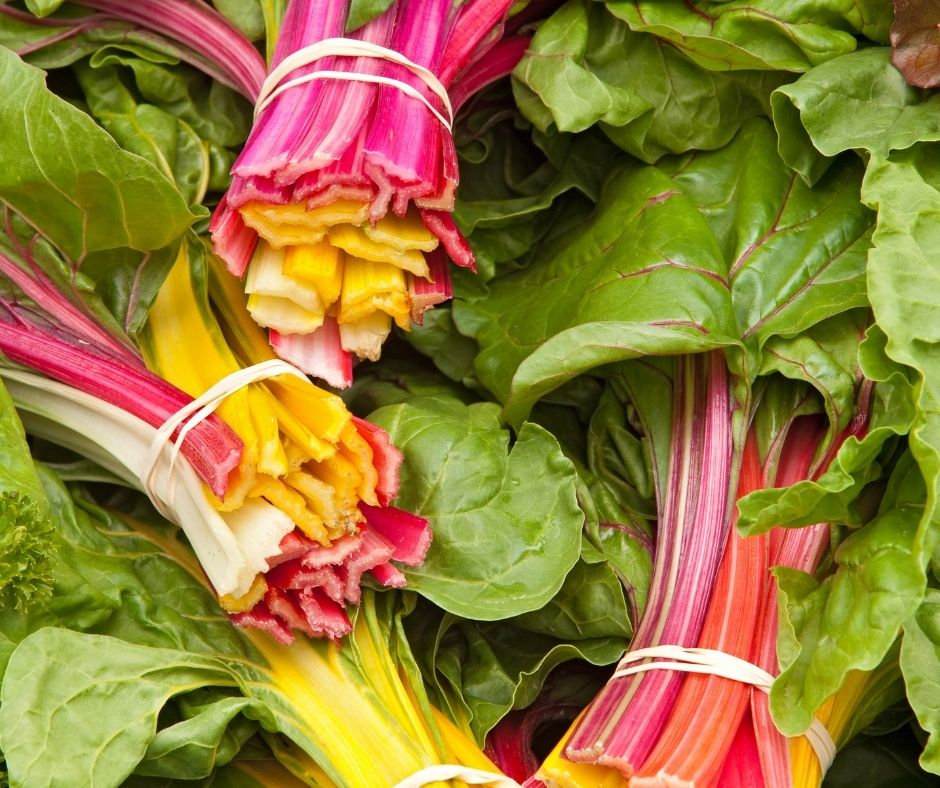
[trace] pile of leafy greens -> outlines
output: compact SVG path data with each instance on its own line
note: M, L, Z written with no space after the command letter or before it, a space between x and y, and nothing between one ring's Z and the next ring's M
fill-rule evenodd
M394 339L380 362L358 367L350 407L384 427L405 456L398 506L429 518L435 538L425 563L407 573L417 600L381 596L385 627L399 614L431 700L480 741L511 711L532 705L552 670L571 659L610 666L625 652L648 600L669 444L669 406L679 358L719 350L734 386L736 434L753 422L766 443L793 413L818 417L826 426L817 451L824 455L852 419L865 381L874 382L867 432L839 446L826 474L782 490L761 490L740 503L741 534L830 522L832 544L817 576L781 570L780 675L770 700L777 725L798 734L849 673L897 659L907 699L890 707L833 768L830 784L848 783L863 752L866 780L923 781L940 772L940 558L940 330L940 127L936 30L940 14L924 3L826 0L810 3L571 0L542 4L529 48L509 84L498 84L467 104L455 130L462 165L456 219L474 247L479 271L454 274L454 300ZM53 741L58 778L77 784L162 784L182 778L236 785L290 784L274 757L303 773L282 734L309 751L322 747L293 722L290 699L265 687L270 665L250 640L235 632L197 578L172 530L126 519L101 504L132 505L107 486L66 486L61 479L89 478L86 467L33 465L9 402L2 399L0 431L8 460L0 477L2 687L0 739L15 784L45 784ZM119 23L59 36L82 11L77 5L28 1L0 6L0 199L75 263L61 278L136 338L184 232L200 232L251 124L248 102L182 60L171 44ZM266 0L218 0L214 6L254 41L284 8ZM115 705L135 710L138 725L117 735ZM363 20L383 4L359 3Z

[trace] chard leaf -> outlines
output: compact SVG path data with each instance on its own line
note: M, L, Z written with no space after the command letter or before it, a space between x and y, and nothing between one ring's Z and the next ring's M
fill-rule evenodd
M675 45L690 59L703 68L719 71L738 69L807 71L820 63L856 49L855 29L877 40L885 40L890 19L890 8L883 3L819 2L793 2L782 5L772 0L749 0L745 3L699 2L690 3L682 0L609 0L606 4L611 13L627 22L632 30L653 34Z
M202 201L208 184L210 164L209 152L193 129L172 115L152 105L138 103L124 85L116 68L110 67L96 70L80 64L75 70L89 103L89 110L101 124L125 149L149 161L174 183L189 203Z
M874 47L840 57L816 68L793 83L778 88L771 97L773 116L780 138L779 148L782 159L809 183L816 182L830 164L829 159L846 150L861 149L884 156L890 151L909 148L917 142L940 139L939 96L932 96L907 84L902 75L890 62L890 49Z
M916 413L909 440L911 449L925 479L927 488L923 518L917 536L917 555L929 558L938 543L940 526L937 508L940 491L940 368L937 351L940 334L937 329L936 315L940 304L940 175L936 144L922 144L908 151L894 153L890 159L873 156L867 171L862 195L867 204L878 209L878 221L869 258L869 293L876 320L886 339L885 353L893 362L909 367L914 384L913 397Z
M38 17L44 17L54 12L62 5L65 0L26 0L26 5L28 9Z
M613 634L580 640L569 640L517 627L515 619L494 623L463 620L450 615L420 608L406 620L410 640L419 646L419 660L434 697L441 706L449 706L457 719L466 719L477 740L482 742L493 726L511 710L528 707L536 700L549 673L560 664L573 660L582 660L594 665L608 665L620 658L628 642L623 636ZM615 623L613 633L620 629Z
M843 430L854 415L856 403L856 389L862 377L857 361L859 346L871 317L867 309L853 309L839 314L792 338L774 337L764 346L760 375L778 373L791 380L802 380L814 387L822 397L828 420L834 432Z
M920 766L935 774L940 774L940 678L937 674L936 666L940 660L940 590L932 588L927 590L923 603L903 626L904 634L901 642L900 663L903 674L908 699L922 729L928 733L929 737L920 759Z
M764 346L773 337L798 335L819 322L850 309L867 305L865 282L866 258L874 215L860 203L862 166L855 158L843 160L812 190L784 166L776 151L776 136L767 121L757 118L745 124L730 145L718 152L700 153L682 162L673 178L707 218L725 257L739 336L753 357L752 365L757 366Z
M909 84L924 88L937 88L940 84L940 9L933 3L928 0L894 0L895 17L890 36L893 52L892 59Z
M165 53L146 47L123 45L100 47L89 61L90 68L106 70L110 67L123 67L129 69L141 103L149 103L177 117L210 144L222 147L235 148L243 144L251 127L251 109L245 100L233 90L213 81L195 69L183 63L172 53ZM117 89L112 80L105 80L104 93Z
M526 631L549 636L566 641L583 641L595 638L622 638L624 647L632 634L632 626L622 586L617 576L610 566L604 562L592 563L582 560L569 572L561 589L540 609L514 617L512 624Z
M184 651L139 646L106 636L84 634L56 628L45 628L24 639L13 653L6 667L0 706L0 744L14 783L32 785L47 784L51 765L57 780L74 785L120 785L146 754L163 707L172 696L197 685L233 686L233 676L216 660ZM56 763L50 765L41 742L55 741Z
M763 533L775 526L799 526L825 522L843 522L859 524L862 518L856 506L859 495L865 486L881 477L882 471L878 458L897 436L907 434L915 420L914 389L906 369L890 360L885 354L885 337L878 326L873 326L860 349L861 368L867 378L876 381L867 431L861 440L850 436L839 449L828 470L816 480L799 482L786 488L754 491L738 502L738 527L744 535Z
M220 691L200 689L175 700L182 713L182 720L159 730L149 744L144 757L135 768L135 775L171 778L184 774L200 777L209 777L215 768L231 761L250 737L256 733L258 725L243 715L251 711L252 701L242 696L227 696Z
M470 293L454 302L454 321L461 332L475 337L482 349L475 361L478 380L507 405L507 418L520 421L539 397L595 366L651 353L682 353L714 348L733 341L734 328L722 254L701 214L670 179L653 167L632 167L616 173L607 184L591 220L550 241L537 263L520 272L491 281L483 298ZM523 306L532 298L539 304L537 319Z
M782 618L778 649L781 671L771 690L771 710L776 724L785 735L798 735L807 729L820 705L841 686L849 670L871 670L879 665L898 635L901 627L921 604L926 584L922 558L918 553L917 536L922 512L920 507L909 503L887 511L845 539L835 551L836 572L820 582L796 570L779 567L774 570L779 586Z
M369 419L386 429L405 457L397 505L428 518L435 536L424 563L408 572L409 587L452 613L479 620L497 620L538 609L556 594L579 555L583 517L575 499L575 470L551 435L533 423L524 425L510 449L508 431L501 426L498 406L488 403L465 405L455 398L416 398L402 404L378 409Z
M6 85L0 100L0 136L4 141L0 172L0 200L21 215L36 231L60 249L73 268L100 282L106 303L125 330L133 335L140 327L174 256L180 237L192 223L206 214L203 209L190 209L174 184L149 162L118 147L112 138L84 113L52 94L44 85L42 72L24 63L10 51L0 47L0 85Z
M55 243L73 260L80 261L89 253L126 247L142 253L160 249L175 241L203 212L191 212L174 185L149 163L120 149L89 117L45 88L42 71L27 65L9 50L0 49L0 135L4 140L4 166L0 168L0 197Z
M260 0L213 0L212 4L216 10L224 16L251 41L258 41L264 38L265 32L265 24Z
M694 149L715 149L727 143L746 119L766 113L770 92L789 77L781 72L713 72L698 67L670 44L652 35L631 32L627 25L614 18L603 5L585 0L570 0L539 27L528 50L514 72L514 89L521 112L544 132L553 124L562 132L580 132L597 123L618 146L648 163L667 153L679 153Z
M597 366L649 354L665 355L744 345L745 355L731 360L745 380L752 381L762 367L767 342L793 337L838 314L866 305L865 269L873 216L858 200L863 169L856 160L844 159L814 190L805 185L778 159L772 127L765 120L748 121L727 148L664 161L660 168L626 168L611 176L593 214L571 230L544 240L534 261L522 271L498 277L485 286L459 286L452 313L457 329L480 344L475 366L478 380L505 405L507 418L514 423L524 417L534 402L562 383ZM528 297L536 292L541 311L538 321L519 307Z

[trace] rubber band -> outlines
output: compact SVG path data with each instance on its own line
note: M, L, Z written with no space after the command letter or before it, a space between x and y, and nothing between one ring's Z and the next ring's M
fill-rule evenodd
M701 648L689 648L673 645L662 645L629 652L623 657L612 678L619 678L654 670L668 670L691 673L714 675L752 685L768 695L774 680L774 676L758 666L738 657L717 650ZM819 719L815 719L804 734L819 760L823 775L827 772L836 755L836 746L827 728ZM642 660L660 658L677 661L657 661L624 667L622 665Z
M315 80L324 79L374 83L397 88L408 96L420 101L429 109L448 131L452 130L454 112L446 89L434 73L425 67L415 63L397 51L366 41L342 38L328 38L302 48L284 58L267 76L260 90L255 109L255 118L276 98L289 89ZM404 67L420 78L439 99L447 115L441 113L421 92L403 81L384 76L363 73L326 70L314 72L283 82L291 73L298 69L330 56L355 57L366 57L388 61Z
M521 788L519 783L503 774L484 771L459 765L445 764L425 768L396 784L393 788L418 788L435 782L459 779L470 785L491 785L497 788Z
M228 396L253 383L283 374L289 374L308 381L307 376L297 368L279 359L272 359L235 371L220 380L201 395L169 417L157 431L151 443L140 477L141 484L160 513L169 518L175 486L175 480L172 471L180 451L182 443L190 431L212 414ZM154 474L161 455L178 427L179 432L171 448L167 473L168 482L167 501L162 500L154 490Z

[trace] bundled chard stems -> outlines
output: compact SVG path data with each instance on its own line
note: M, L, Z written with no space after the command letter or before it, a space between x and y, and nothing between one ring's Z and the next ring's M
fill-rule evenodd
M721 352L706 355L681 357L677 363L669 475L665 501L660 501L659 535L649 600L631 645L632 651L663 644L693 647L697 644L730 524L729 505L733 488L732 411L728 374ZM616 768L628 776L644 761L653 748L682 684L683 675L669 671L655 671L611 679L573 729L563 756L574 763L589 763Z
M209 306L204 248L198 240L187 238L154 304L141 343L143 359L130 343L66 297L46 272L60 266L53 249L36 236L27 244L20 241L8 214L5 238L0 239L0 349L7 363L0 368L36 433L91 457L127 483L148 493L163 514L183 527L222 603L238 623L262 629L285 643L298 631L312 637L341 637L351 630L346 604L359 604L362 576L369 571L382 585L402 587L406 578L391 562L421 563L431 540L426 520L388 506L397 493L400 455L380 428L352 416L338 397L313 385L305 375L273 357L260 329L246 317L247 327L230 326L241 356L231 349ZM203 411L197 421L177 418L186 411ZM238 303L228 305L228 312L238 314Z
M873 382L859 378L855 417L835 436L822 415L799 410L806 401L796 400L788 413L775 408L772 396L764 416L759 402L746 421L749 425L740 453L732 447L728 402L712 384L727 377L688 358L678 361L667 506L661 508L659 541L649 603L629 652L610 681L536 773L551 784L617 786L625 778L638 788L683 785L739 785L777 787L819 784L854 712L892 671L854 672L843 688L827 702L804 737L787 738L777 730L770 716L766 692L777 673L778 597L774 566L814 573L829 545L829 525L822 523L800 528L775 528L745 537L725 527L730 521L718 502L734 483L738 502L754 492L820 478L849 437L862 441L869 429ZM696 653L687 661L712 666L687 675L673 660L687 658L680 648L695 645ZM666 646L655 655L632 653L651 647ZM642 673L649 661L659 667ZM719 427L722 412L729 424Z
M352 357L376 359L393 323L406 330L428 308L451 296L447 257L462 267L473 267L473 254L451 217L458 180L458 166L451 128L458 101L511 70L522 53L521 38L498 43L510 1L477 0L456 6L452 0L396 0L388 10L345 38L348 3L293 0L288 7L266 82L258 98L254 128L233 169L233 182L214 215L211 230L215 249L234 275L244 277L249 310L257 323L268 328L271 344L281 357L338 387L350 384Z
M55 20L44 43L67 39L89 29L130 28L134 36L152 37L179 57L256 104L254 128L232 171L232 184L214 214L211 229L215 250L235 276L243 277L251 316L269 331L270 344L281 358L339 388L351 384L353 358L377 359L394 322L405 330L422 319L423 311L451 297L448 258L460 266L474 268L473 253L451 216L459 177L457 156L451 131L456 111L473 93L511 72L526 50L527 35L503 35L512 0L395 0L385 12L347 35L349 0L291 0L280 25L272 8L265 9L270 38L277 37L269 70L253 45L204 0L142 0L131 5L114 0L78 0L98 13L76 19ZM0 13L10 16L23 13L0 6Z

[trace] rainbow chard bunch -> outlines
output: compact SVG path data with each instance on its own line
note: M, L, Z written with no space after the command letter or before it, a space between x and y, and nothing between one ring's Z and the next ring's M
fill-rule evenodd
M383 12L363 24L363 11L347 0L292 0L282 17L278 3L264 8L271 69L242 33L203 0L145 0L130 5L116 0L75 0L96 13L37 21L22 12L0 6L0 14L30 28L29 43L16 50L29 57L45 51L54 59L56 44L119 32L189 64L256 104L253 129L231 172L231 184L214 213L211 230L215 251L243 282L252 317L269 331L270 343L280 357L339 388L351 384L353 357L377 359L393 322L406 330L429 308L452 296L447 257L462 267L474 268L473 253L451 216L459 177L457 155L451 131L456 110L475 92L513 71L530 38L514 33L530 14L518 14L507 24L511 0L391 2Z
M350 384L352 355L376 360L393 322L404 329L451 294L446 258L472 269L474 255L451 217L458 180L458 162L451 131L454 112L471 93L512 69L526 45L523 37L499 40L510 2L481 0L456 6L452 0L395 1L386 11L344 38L349 23L347 2L319 3L295 0L288 7L274 53L272 68L257 100L254 128L234 167L232 184L214 215L211 227L215 249L233 274L244 277L249 309L256 322L269 329L270 342L280 356L338 387Z
M2 126L10 150L23 152L17 187L4 184L0 261L0 371L32 431L99 463L124 483L146 491L163 514L183 527L224 607L242 623L259 627L288 642L296 630L311 636L341 637L351 629L345 606L359 602L362 575L370 570L380 584L399 587L406 579L389 560L420 563L431 539L425 520L387 506L397 492L400 456L381 429L353 417L340 398L313 385L302 373L275 359L260 329L246 316L243 303L228 298L225 279L215 289L220 312L228 316L225 335L208 304L208 255L204 243L185 229L199 218L171 181L152 164L123 150L84 113L44 89L41 73L0 49L0 71L17 76L21 92L6 99L23 107L21 121ZM36 144L36 128L52 119L57 130ZM76 185L72 191L50 188L51 179Z
M35 259L53 254L10 242L9 236L0 250L0 269L8 280L1 295L0 352L18 367L0 369L31 431L90 456L127 483L146 490L168 518L182 524L224 606L240 624L262 628L286 643L293 639L292 629L313 637L346 635L351 625L343 607L360 602L360 579L368 570L384 585L403 587L406 578L388 561L421 562L430 540L426 521L386 505L397 492L399 455L382 430L352 416L338 398L291 374L280 374L229 394L221 402L219 415L175 427L161 443L162 426L219 380L243 368L189 288L189 247L185 244L155 303L141 343L148 363L60 293Z

